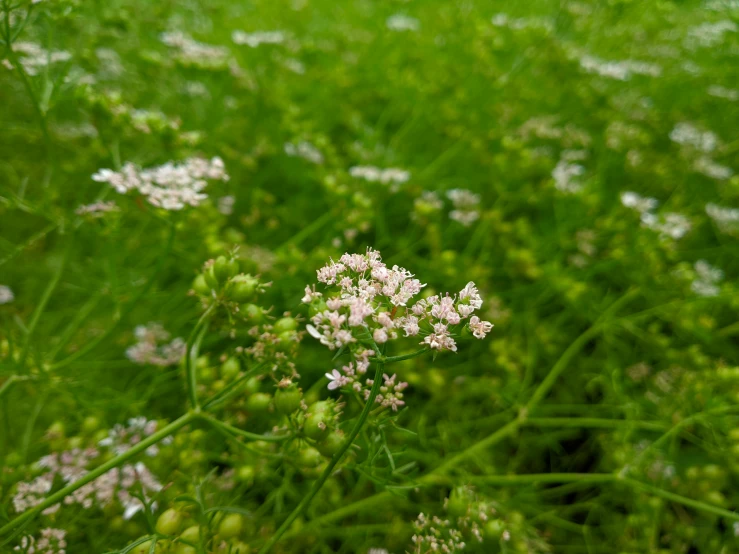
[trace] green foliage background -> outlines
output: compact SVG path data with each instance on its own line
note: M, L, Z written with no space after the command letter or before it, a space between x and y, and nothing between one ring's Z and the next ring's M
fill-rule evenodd
M669 138L682 121L719 137L711 160L737 171L739 99L707 92L714 86L739 95L739 5L735 2L610 2L286 1L259 2L122 0L75 2L48 0L37 5L17 39L72 54L68 60L45 65L36 75L19 74L5 46L0 74L0 279L17 297L0 308L0 382L21 377L0 399L0 524L12 519L12 488L50 448L47 429L58 420L71 438L90 414L109 427L137 415L170 420L182 413L187 401L179 370L137 366L124 357L135 325L159 320L176 336L188 336L200 309L186 293L204 261L237 248L242 269L274 283L262 300L275 313L307 314L299 299L327 259L373 246L392 264L405 266L434 291L458 291L471 279L480 287L494 331L485 341L460 341L460 352L399 363L400 378L410 382L404 411L386 428L372 428L388 455L366 457L332 479L305 516L278 546L281 552L365 552L372 546L403 553L417 512L443 514L443 501L456 486L472 485L475 494L494 502L514 538L467 545L471 552L735 552L739 547L738 435L739 363L737 224L720 226L706 214L707 203L739 209L739 177L714 179L695 169L704 155ZM208 204L167 214L90 179L93 172L129 161L147 167L196 155L223 157L231 180L208 186ZM258 548L305 492L307 478L275 470L227 499L253 513L253 533L246 542ZM100 552L119 547L147 532L144 520L116 529L108 523L115 514L90 511L58 517L69 530L69 552ZM660 200L657 213L680 212L692 226L679 241L640 225L639 214L619 201L625 190ZM440 211L425 211L415 201L426 191L444 193L459 187L480 195L480 218L468 228L448 218L449 200ZM173 29L228 50L228 61L206 68L184 62L159 37ZM296 361L303 388L326 398L324 373L333 367L329 353L306 337ZM216 435L199 444L205 459L193 468L163 460L160 470L180 488L222 463L223 442ZM659 65L660 75L631 74L623 81L585 71L579 61L587 55L610 61L636 60ZM551 171L571 150L584 151L582 189L572 195L557 189ZM402 167L412 176L396 189L350 177L350 166ZM563 473L623 476L600 483L516 482L512 475ZM724 271L717 296L701 296L692 288L699 259ZM232 31L281 30L286 41L254 47L233 44ZM74 210L99 199L115 200L121 211L99 219L79 217ZM287 155L284 144L309 142L323 154L323 164ZM697 39L697 27L722 21L735 25L708 45ZM418 31L392 31L385 22L398 12L418 20ZM557 376L532 413L520 414L554 367ZM205 340L213 360L234 346L220 334ZM157 110L142 131L131 109ZM219 197L235 197L231 215L217 210ZM418 481L453 460L443 478ZM498 440L496 432L519 417L526 418ZM6 18L5 38L22 20ZM416 348L410 339L396 353ZM492 23L502 11L509 23ZM374 449L367 436L361 450Z

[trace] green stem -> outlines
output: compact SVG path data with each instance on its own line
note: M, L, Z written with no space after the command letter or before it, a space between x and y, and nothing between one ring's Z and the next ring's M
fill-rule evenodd
M497 475L490 475L478 477L473 477L468 480L473 483L492 485L519 485L538 484L584 482L593 483L612 482L617 478L611 473L543 473L541 474Z
M288 439L292 436L291 434L275 435L265 435L249 432L238 428L221 421L209 415L201 413L200 418L208 422L213 426L224 430L233 435L240 436L252 441L281 442Z
M36 516L46 509L62 501L65 497L109 471L121 465L140 453L162 440L198 417L194 412L189 412L148 437L125 452L117 456L86 474L85 476L61 489L47 498L37 506L24 512L1 528L0 535L8 532Z
M267 554L291 525L295 519L303 513L323 486L337 465L351 446L363 427L374 404L382 383L382 376L384 369L384 363L377 363L372 389L358 420L341 448L332 458L320 477L314 483L309 492L282 524L270 539L260 549L259 554Z
M128 304L123 312L103 334L76 352L56 363L51 365L50 370L56 370L66 366L86 355L113 334L118 325L126 319L140 303L140 301L149 290L154 283L171 251L174 241L176 228L174 222L171 222L170 233L166 244L164 250L160 256L158 265L151 276L147 281L142 288Z
M53 277L47 286L33 314L24 339L18 363L20 367L24 367L30 345L31 338L36 327L45 308L61 278L62 274L70 255L72 243L72 238L70 237L69 242L65 249L62 260Z
M198 356L200 344L207 330L208 321L216 306L215 302L201 316L190 335L187 342L185 360L185 364L188 394L189 400L192 407L195 411L199 411L200 409L197 397L197 386L196 361Z
M260 363L252 369L246 372L237 379L227 385L222 389L207 400L202 406L202 410L209 410L228 400L232 396L238 392L238 387L243 384L249 379L260 372L266 365L266 363Z
M666 427L662 423L647 421L634 421L623 419L591 418L569 417L544 417L542 418L527 418L525 424L529 426L549 428L603 428L608 429L626 427L655 431L665 431Z
M424 354L430 350L427 348L422 348L412 353L403 355L389 357L385 357L379 356L374 358L370 358L370 361L377 363L391 363L411 359L419 356Z

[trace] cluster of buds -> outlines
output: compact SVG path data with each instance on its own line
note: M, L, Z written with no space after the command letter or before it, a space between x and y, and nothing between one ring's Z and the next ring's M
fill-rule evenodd
M411 539L414 546L413 554L429 554L439 552L449 554L460 551L465 549L466 545L463 538L462 532L453 526L451 521L434 516L430 519L426 517L423 513L420 513L413 525L415 532Z

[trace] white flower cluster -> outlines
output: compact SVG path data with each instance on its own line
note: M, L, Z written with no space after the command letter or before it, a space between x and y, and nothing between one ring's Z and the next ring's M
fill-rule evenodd
M691 290L700 296L709 297L719 296L720 288L718 284L723 279L724 275L723 271L710 265L706 260L699 260L694 264L694 268L696 276L691 285Z
M22 552L25 554L66 554L66 533L63 529L46 528L41 530L39 539L29 536L22 537L19 545L14 548L14 551Z
M674 127L669 136L672 141L684 146L688 146L705 153L714 151L719 144L718 137L713 133L709 131L701 131L689 122L680 122Z
M111 449L116 455L121 454L156 432L158 427L158 422L154 420L148 420L142 416L128 419L127 426L117 424L108 432L108 436L99 441L98 445ZM153 445L146 450L146 454L150 456L156 456L159 451L158 445ZM171 443L171 437L167 437L160 443L165 444Z
M717 163L708 157L706 156L702 156L695 161L694 166L695 171L699 172L708 177L718 180L727 180L733 176L733 170L730 168Z
M739 233L739 208L730 208L724 207L711 203L706 205L705 210L707 214L717 226L721 232L729 234Z
M361 379L366 370L362 371L358 371L359 363L356 370L354 363L350 363L342 367L342 370L333 369L331 373L324 374L329 379L328 390L334 390L346 387L350 387L364 397L365 401L369 398L375 380L367 378L363 383ZM391 376L383 373L383 383L380 388L377 396L375 402L384 407L389 407L394 411L405 405L402 391L408 387L408 382L397 381L396 373ZM371 355L375 353L372 351L366 351Z
M356 178L363 179L369 182L378 182L384 185L391 185L391 190L396 190L399 185L407 182L410 178L410 172L399 168L391 168L383 169L372 166L355 166L350 168L349 172L352 177Z
M583 187L583 183L580 179L585 173L585 168L582 164L577 164L565 159L560 159L551 174L554 181L555 186L559 191L572 194L581 191Z
M246 45L252 48L255 48L263 44L278 44L283 43L286 39L285 33L281 31L261 31L250 33L240 30L236 30L232 32L231 38L234 43L240 45Z
M735 89L731 89L718 85L712 85L707 89L707 93L711 96L728 100L733 101L739 100L739 90Z
M319 165L323 164L324 158L320 150L308 141L301 141L296 144L294 143L286 143L284 146L284 150L287 155L293 157L300 157L314 164Z
M495 27L505 27L514 30L535 29L552 30L552 24L550 20L543 18L512 18L503 13L498 13L492 17L491 22Z
M69 61L72 57L70 53L65 51L48 51L35 43L18 41L13 43L12 47L14 51L18 56L18 60L27 74L34 76L50 64ZM2 62L9 68L13 68L9 61L5 60Z
M473 282L468 283L458 296L438 295L419 300L408 309L407 304L425 286L406 269L396 266L389 268L383 263L379 252L368 248L366 255L345 253L337 263L333 261L317 271L317 281L335 288L325 300L325 309L315 315L307 331L332 350L361 341L372 341L379 345L396 338L400 329L407 336L425 335L422 343L431 349L457 351L457 346L449 328L459 325L465 320L476 338L483 339L493 325L472 314L482 306L482 299ZM305 303L320 301L322 294L306 286Z
M386 27L391 30L400 32L407 31L418 31L420 28L420 22L415 18L401 14L396 14L387 18L386 23Z
M633 60L615 61L605 61L589 55L585 55L580 58L580 65L587 73L594 73L607 78L623 81L629 80L633 74L655 77L659 77L662 72L662 68L658 65L646 62Z
M722 20L714 22L707 22L690 29L684 43L687 49L695 49L701 47L711 47L723 42L725 33L736 32L739 28L736 23L730 20Z
M121 195L135 190L144 196L152 205L168 210L179 210L187 206L197 206L208 197L202 192L210 180L218 180L225 181L229 179L222 160L217 156L210 160L194 157L180 164L169 163L153 168L141 169L129 162L125 164L119 172L108 169L101 169L91 177L94 181L111 184Z
M179 31L161 33L160 37L161 41L166 45L176 50L175 59L183 65L195 67L208 70L216 70L225 68L229 66L231 62L231 57L230 52L226 47L212 45L199 42L193 39L189 36Z
M9 303L13 301L15 297L13 291L8 286L4 285L0 285L0 305Z
M655 198L643 197L633 192L628 191L621 194L621 201L624 206L637 211L640 215L640 219L643 226L659 233L662 238L670 238L677 241L690 231L692 226L690 220L682 214L672 212L661 214L653 213L658 206L658 202Z
M119 211L118 206L113 201L107 202L100 201L87 205L81 205L74 211L78 215L89 215L93 217L101 217L106 213Z
M149 364L164 367L178 364L185 354L186 344L182 338L176 338L167 343L171 335L158 323L152 322L145 326L141 324L135 328L135 335L138 342L127 349L126 355L131 361L142 365Z
M464 550L466 546L461 531L453 526L450 520L444 519L434 516L429 520L423 513L420 513L413 525L415 532L411 539L414 546L413 554L423 554L439 552L446 554L457 552Z
M452 189L446 192L447 197L452 203L454 208L449 214L450 219L458 222L465 226L469 226L478 219L480 214L479 210L480 196L466 189Z
M117 500L124 508L124 518L129 519L144 508L142 502L130 492L138 490L140 486L144 493L152 493L160 491L162 486L144 464L140 462L135 464L128 464L110 470L91 482L84 485L63 499L65 505L80 504L85 510L94 506L105 507ZM86 475L88 463L102 455L97 449L74 449L64 452L47 455L39 460L38 465L47 471L30 482L19 482L13 500L14 510L19 513L39 505L51 490L56 479L60 479L65 485L76 481ZM46 516L58 511L62 504L56 504L43 511Z

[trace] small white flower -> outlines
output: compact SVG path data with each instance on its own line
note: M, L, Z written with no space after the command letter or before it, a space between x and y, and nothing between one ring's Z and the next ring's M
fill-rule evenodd
M4 285L0 285L0 305L9 303L13 301L15 297L13 291L9 287Z

